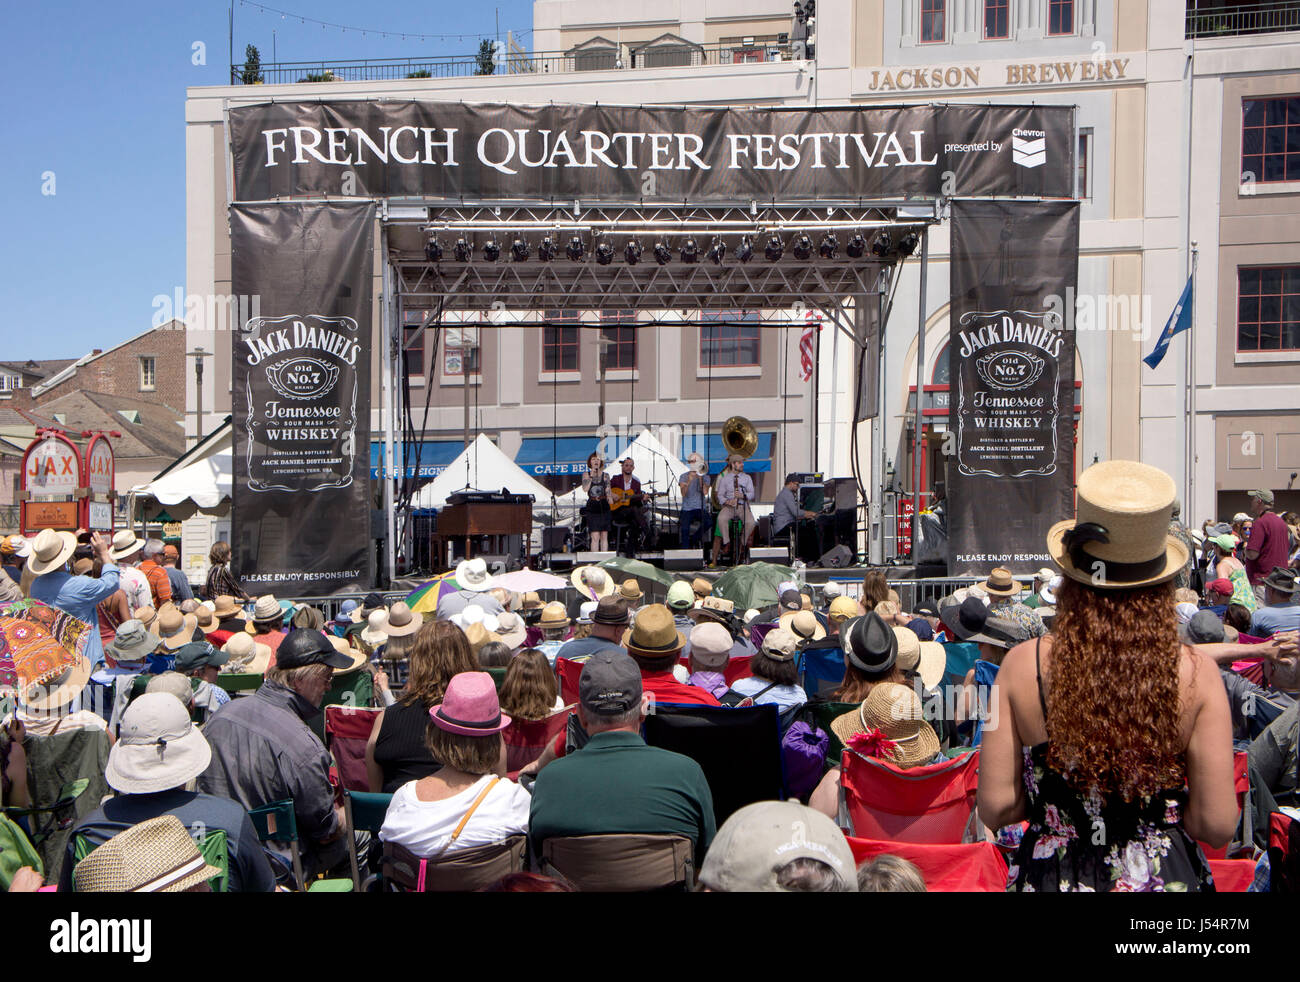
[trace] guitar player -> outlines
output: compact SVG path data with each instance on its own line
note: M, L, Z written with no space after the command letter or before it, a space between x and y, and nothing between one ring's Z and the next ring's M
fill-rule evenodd
M619 524L629 524L634 527L629 536L626 546L626 556L633 558L644 540L648 529L648 521L644 509L644 497L641 490L641 483L634 476L635 463L631 457L626 457L621 462L622 473L610 479L612 520Z

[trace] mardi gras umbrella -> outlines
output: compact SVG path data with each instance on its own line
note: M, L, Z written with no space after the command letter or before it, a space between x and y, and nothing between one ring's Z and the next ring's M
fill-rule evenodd
M713 595L733 601L739 613L750 608L763 608L777 603L779 584L794 579L794 571L789 567L757 562L730 569L718 577L713 587Z
M406 602L412 611L418 613L435 613L440 597L460 589L458 584L454 577L454 571L449 571L425 582L411 592L406 598Z

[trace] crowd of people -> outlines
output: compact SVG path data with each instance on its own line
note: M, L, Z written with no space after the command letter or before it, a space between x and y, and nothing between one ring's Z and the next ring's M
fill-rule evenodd
M689 851L700 887L711 890L924 891L922 871L887 847L859 865L847 829L840 747L894 771L927 774L978 764L973 841L992 841L1006 858L1010 890L1212 890L1208 853L1258 858L1256 884L1268 884L1267 815L1297 816L1298 581L1296 517L1275 515L1270 491L1254 492L1251 515L1189 531L1178 522L1173 480L1142 463L1114 461L1091 466L1079 480L1076 516L1053 526L1046 543L1053 562L1024 583L1005 568L943 596L902 599L878 568L857 583L781 583L772 606L742 611L704 576L672 582L662 603L650 603L642 583L597 566L576 568L564 600L502 589L482 560L466 559L428 612L376 593L326 609L243 592L224 542L214 546L205 590L194 596L171 547L124 530L109 538L49 531L3 539L2 615L49 608L59 629L85 638L74 652L7 642L11 707L1 740L5 837L62 836L54 861L0 869L7 890L276 890L347 877L382 886L385 858L396 851L429 865L512 841L524 842L529 871L512 870L490 889L573 890L551 847L583 836L669 836ZM645 719L665 704L730 712L771 705L785 774L784 801L760 800L720 816L704 761L648 743ZM386 812L374 835L354 830L341 800L342 764L323 741L318 719L326 702L371 711L358 791L385 797ZM62 738L90 784L72 827L51 833L37 759ZM298 847L255 826L251 815L289 800ZM1239 817L1233 752L1245 753L1255 819ZM207 838L218 834L224 853L217 863Z

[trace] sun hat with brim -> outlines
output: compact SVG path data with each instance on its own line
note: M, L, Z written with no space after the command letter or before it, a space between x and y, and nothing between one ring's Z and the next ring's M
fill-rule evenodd
M894 744L893 748L880 751L880 759L904 769L929 763L940 751L939 741L933 729L925 719L921 700L912 688L894 683L882 683L875 686L857 709L832 720L831 729L844 745L848 746L852 736L878 731Z
M417 633L423 625L424 617L422 613L413 612L405 602L400 601L393 604L387 613L386 624L384 630L389 637L401 637Z
M512 718L501 712L496 687L491 675L486 672L463 672L454 676L448 684L443 701L430 708L429 715L434 725L450 733L466 736L488 736L499 733L510 725Z
M771 630L764 636L761 648L762 654L775 661L782 662L791 661L797 654L801 638L789 631L778 627Z
M482 622L475 622L466 626L464 632L472 652L477 655L479 651L484 645L502 640L500 636L486 627Z
M174 651L191 642L197 625L197 619L194 615L183 614L174 606L159 614L156 626L163 647L170 651Z
M813 612L804 610L788 611L781 614L778 620L778 626L794 635L801 641L816 641L824 639L826 635L826 630L821 624Z
M713 588L712 583L708 580L701 577L695 577L691 582L691 587L694 594L698 597L703 597L711 595Z
M205 633L210 633L216 629L216 621L212 609L205 604L199 604L194 613L196 626Z
M1045 605L1054 607L1057 601L1058 592L1063 584L1063 577L1058 574L1049 579L1039 591L1039 595Z
M127 794L152 793L180 787L206 770L211 760L211 750L207 741L191 720L185 707L172 694L147 692L131 702L123 715L117 740L110 751L105 772L106 782L116 791Z
M366 644L375 647L386 643L388 636L385 630L387 615L385 609L381 608L371 611L367 619L367 625L360 633L361 640Z
M245 615L242 607L238 605L233 597L228 595L220 595L215 600L213 615L219 620L234 618L243 618Z
M701 599L698 605L686 612L689 617L698 624L703 620L716 622L726 626L735 612L735 603L730 600L710 595Z
M345 625L354 623L352 615L353 611L357 610L359 606L358 601L351 599L343 601L333 620L334 624Z
M689 637L691 658L701 666L707 669L719 669L727 665L734 642L729 632L722 625L710 621L698 624L692 628Z
M24 618L6 617L0 619L3 642L0 646L11 662L18 702L26 709L41 713L56 710L71 701L81 692L90 676L91 666L87 658L70 650L45 626Z
M1009 597L1018 595L1021 591L1021 585L1012 576L1010 571L1001 567L993 569L986 581L979 584L990 596Z
M511 611L507 611L498 615L498 633L502 642L512 649L520 647L526 639L527 633L527 628L522 619L518 614Z
M577 591L589 600L596 601L615 592L616 586L611 576L605 570L593 565L585 565L575 568L571 573L571 583Z
M76 536L69 532L44 529L36 537L32 546L32 554L26 565L33 575L42 575L61 569L72 556L77 548Z
M1176 576L1189 560L1189 550L1182 541L1168 533L1176 490L1173 479L1157 468L1136 461L1112 460L1092 465L1081 474L1077 486L1077 517L1054 524L1047 535L1047 550L1065 575L1096 590L1132 589L1164 583Z
M112 837L81 860L73 871L74 888L77 893L183 892L221 874L222 870L207 864L181 820L174 815L168 814L136 824Z
M223 668L227 673L264 674L268 669L272 652L269 646L256 641L244 631L232 635L221 649L231 657Z
M1217 535L1212 537L1209 541L1226 553L1232 553L1235 549L1238 543L1237 537L1229 533Z
M665 656L681 650L685 644L685 636L676 628L673 614L665 605L653 604L640 608L633 620L631 626L623 635L622 644L629 654L652 658Z
M494 581L492 574L488 570L486 562L483 558L474 558L461 561L455 568L454 577L458 586L462 591L479 592L484 592L492 588Z
M920 658L916 670L920 677L924 687L928 690L934 689L940 684L946 671L947 655L944 647L940 642L922 640L920 644Z
M134 618L123 622L117 627L113 641L105 646L105 654L115 661L131 663L143 661L147 656L157 650L161 640L159 636L147 630L142 621Z
M896 664L898 649L897 636L874 611L847 623L841 632L841 645L850 663L858 670L873 674L884 672Z
M367 664L369 659L365 652L351 646L346 639L326 634L326 638L336 651L349 659L349 664L341 666L334 666L333 670L335 675L341 675L362 667Z
M115 533L111 541L110 556L111 560L116 561L130 556L142 550L145 543L130 530L123 530Z
M1300 587L1297 582L1297 574L1289 568L1281 567L1275 567L1261 581L1263 585L1281 593L1294 594Z
M785 892L779 882L778 871L795 860L811 859L830 867L843 891L854 892L858 890L854 856L844 835L829 817L796 801L760 801L743 807L733 813L718 830L699 872L699 882L710 889L730 893Z
M907 628L898 626L890 626L898 642L897 655L897 663L900 669L907 671L915 671L919 664L921 651L919 638L914 632Z
M620 585L618 592L623 599L632 602L638 601L644 598L644 594L638 580L629 578Z
M94 560L87 558L76 559L72 565L72 571L73 575L82 576L87 576L93 574Z
M175 650L175 669L180 672L189 673L201 667L214 667L219 669L230 660L230 654L215 647L207 641L192 641Z
M568 626L570 620L564 604L556 600L546 604L537 625L545 629L551 629Z

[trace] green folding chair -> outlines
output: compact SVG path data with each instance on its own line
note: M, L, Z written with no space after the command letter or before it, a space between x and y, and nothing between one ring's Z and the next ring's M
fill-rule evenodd
M206 863L221 870L221 874L210 879L213 892L223 893L228 891L229 867L228 836L225 830L206 831L196 842L199 852ZM93 844L82 834L78 834L74 841L74 866L97 848L97 844Z
M845 748L832 729L830 724L835 719L847 713L858 709L860 703L830 702L815 702L806 704L806 710L811 713L814 725L824 730L829 738L827 753L827 760L837 764Z
M507 669L504 667L492 667L485 669L491 676L499 694L504 681Z
M217 684L229 694L235 696L246 692L255 691L263 685L264 677L261 673L223 673L218 676Z
M356 848L355 833L359 831L367 832L377 838L393 796L392 794L354 791L344 789L344 808L347 831L347 842L353 883L357 892L362 891L362 879L360 873L360 863Z
M284 799L251 809L248 813L259 838L263 843L274 842L287 845L290 851L295 882L299 890L305 892L352 892L352 883L348 879L322 879L307 885L303 872L293 799Z

